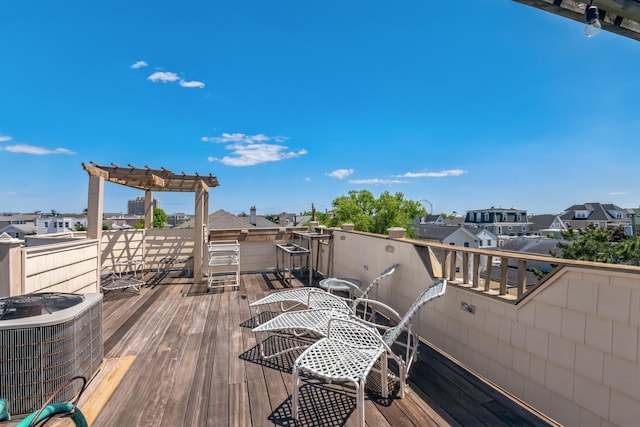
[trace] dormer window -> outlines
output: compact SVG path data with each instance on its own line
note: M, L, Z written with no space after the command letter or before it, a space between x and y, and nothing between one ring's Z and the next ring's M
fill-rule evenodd
M575 215L574 215L576 219L587 219L589 215L589 211L583 210L579 210L581 211L575 211Z
M489 221L489 214L490 213L486 212L484 214L484 221Z

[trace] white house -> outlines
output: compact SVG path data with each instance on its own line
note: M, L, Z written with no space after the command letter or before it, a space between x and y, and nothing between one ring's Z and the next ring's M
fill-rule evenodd
M44 215L36 219L36 224L37 234L43 234L58 233L76 231L76 224L79 224L85 227L87 226L87 218L83 217L52 215Z

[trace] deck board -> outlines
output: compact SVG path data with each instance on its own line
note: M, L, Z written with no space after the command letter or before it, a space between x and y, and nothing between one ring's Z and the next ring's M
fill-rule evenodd
M256 315L248 304L273 291L287 287L270 272L242 275L240 289L217 289L207 292L206 286L192 284L188 278L167 276L143 288L139 295L124 290L105 293L103 332L105 356L111 359L126 356L135 356L135 360L94 421L93 426L158 426L162 425L233 426L304 425L305 424L351 426L356 425L355 404L350 390L336 385L321 386L305 383L302 391L303 425L290 419L292 383L290 371L296 353L265 362L259 357L256 340L249 321ZM548 420L490 385L432 347L425 345L411 373L410 386L404 399L381 399L369 394L366 403L366 421L369 426L422 426L430 427L472 425L503 425L546 426ZM293 286L300 286L300 282L294 279ZM264 311L279 309L273 305Z

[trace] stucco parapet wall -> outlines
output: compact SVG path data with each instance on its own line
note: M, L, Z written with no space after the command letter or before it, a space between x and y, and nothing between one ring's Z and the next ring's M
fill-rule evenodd
M388 234L390 238L396 239L403 238L405 235L406 229L405 229L401 227L392 227L387 229Z

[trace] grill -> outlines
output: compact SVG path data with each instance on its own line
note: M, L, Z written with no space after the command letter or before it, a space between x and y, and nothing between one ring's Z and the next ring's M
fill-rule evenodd
M81 375L90 378L97 372L103 359L102 330L102 293L90 293L81 295L58 293L37 293L0 299L0 397L9 400L11 413L16 415L29 413L39 409L55 390L76 375ZM75 384L60 393L56 400L69 400L79 391L80 385Z

